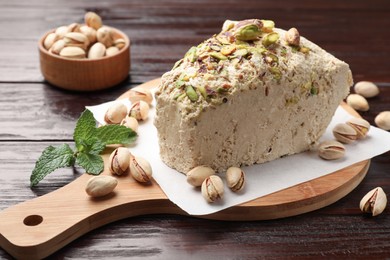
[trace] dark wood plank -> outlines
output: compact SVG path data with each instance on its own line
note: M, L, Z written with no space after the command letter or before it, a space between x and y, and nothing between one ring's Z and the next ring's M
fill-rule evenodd
M390 53L388 49L390 41L385 28L389 28L390 24L388 17L390 6L386 0L376 0L367 7L364 1L358 1L341 3L336 0L313 3L307 0L294 3L287 1L249 1L229 2L221 0L210 2L205 0L199 1L134 1L123 3L119 0L109 2L84 1L80 3L76 1L26 1L2 3L2 20L13 25L0 28L0 78L0 82L41 82L43 78L40 73L37 46L38 40L48 29L73 22L81 22L85 10L95 10L101 15L106 23L124 31L132 40L131 60L132 66L130 73L132 82L143 82L160 76L169 69L185 52L190 46L195 45L219 31L224 19L266 18L274 20L278 27L287 29L293 25L300 30L301 34L335 55L350 64L356 81L366 79L386 83L390 69Z

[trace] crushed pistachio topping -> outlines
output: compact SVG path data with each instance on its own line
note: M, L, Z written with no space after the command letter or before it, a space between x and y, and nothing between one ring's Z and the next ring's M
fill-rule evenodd
M176 62L169 74L170 80L166 81L162 89L170 94L171 98L179 102L222 104L228 100L228 95L240 88L246 82L261 80L265 76L279 83L283 76L289 57L298 53L304 56L309 54L311 50L303 45L290 44L280 36L280 31L275 31L275 23L270 20L249 19L237 22L226 20L220 33L215 35L198 45L190 48L182 59ZM311 95L318 95L318 89L311 84L307 86L302 86L302 91ZM294 103L296 100L288 100L287 103Z

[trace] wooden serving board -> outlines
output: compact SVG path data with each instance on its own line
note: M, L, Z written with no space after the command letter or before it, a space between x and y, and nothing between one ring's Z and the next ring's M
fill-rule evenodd
M86 182L92 177L84 173L78 179L55 191L11 207L0 212L0 246L16 258L25 258L32 259L46 257L82 235L98 227L121 219L139 215L152 214L173 214L188 215L169 200L155 181L148 185L143 185L126 176L120 177L118 185L113 193L101 198L90 198L85 191ZM330 174L257 199L249 202L208 215L196 216L201 218L223 220L261 220L282 218L297 215L318 209L331 204L348 194L363 180L367 172L370 161L366 160ZM103 156L105 167L103 174L110 174L106 166L109 155L113 148L106 149ZM141 85L143 87L153 87L158 85L159 78ZM357 113L343 104L353 115L359 116ZM126 98L127 92L119 98Z

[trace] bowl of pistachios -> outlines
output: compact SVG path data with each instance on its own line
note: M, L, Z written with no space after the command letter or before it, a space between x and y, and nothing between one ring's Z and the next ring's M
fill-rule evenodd
M45 80L53 85L63 89L78 91L92 91L104 89L112 87L124 81L128 77L130 68L130 41L126 34L115 28L104 25L100 16L93 12L89 12L85 14L84 20L85 24L74 23L58 27L47 32L39 41L40 67Z

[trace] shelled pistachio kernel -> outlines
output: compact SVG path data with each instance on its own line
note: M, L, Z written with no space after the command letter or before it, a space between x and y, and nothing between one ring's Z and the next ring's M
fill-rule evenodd
M186 175L187 178L187 182L193 186L197 187L201 186L204 180L208 177L215 174L215 171L210 167L202 165L203 166L198 166L190 170Z
M136 102L131 106L128 116L130 116L135 118L138 120L145 120L148 118L149 106L145 101L140 100Z
M127 113L127 108L124 104L117 102L116 102L109 107L105 114L104 119L107 124L120 124L122 120L126 117Z
M97 30L102 27L103 24L102 21L101 17L94 12L87 12L84 17L85 24L94 29Z
M344 157L345 153L345 149L344 145L337 141L333 140L329 140L323 142L319 144L318 149L318 155L322 158L326 160L335 160Z
M350 94L347 98L346 100L348 105L352 107L354 109L360 111L368 111L369 109L369 105L366 99L362 96L358 94Z
M370 128L370 126L369 122L361 118L350 118L346 123L355 129L355 130L357 134L357 139L361 139L365 138Z
M129 97L128 97L131 103L134 103L141 100L149 104L149 105L151 104L153 100L153 96L150 90L140 87L134 87L136 88L132 88L129 92Z
M364 196L360 202L360 208L363 212L368 213L372 213L372 216L376 216L382 213L386 207L387 203L387 197L385 193L381 187L378 187L370 191Z
M214 202L219 199L222 199L224 194L224 187L222 179L216 175L211 175L204 180L201 187L201 191L203 196L207 201L211 203Z
M131 129L135 132L139 131L138 130L139 124L137 120L133 117L126 116L121 122L120 125L126 126L126 127Z
M235 192L239 191L243 189L245 185L245 174L243 170L237 167L229 167L226 173L226 178L227 184L230 189Z
M366 98L369 98L377 96L379 93L380 92L378 87L372 82L366 81L360 81L355 84L354 89L355 92Z
M347 144L351 143L357 139L358 135L356 131L353 127L349 125L344 123L339 123L341 124L337 124L333 129L333 134L337 141Z
M99 176L95 176L89 179L86 185L86 186L85 190L88 195L92 197L101 197L107 195L113 191L117 185L118 184L118 180L111 176L101 175Z
M382 111L384 112L380 112L375 118L375 124L380 128L384 130L390 130L390 111Z
M142 183L145 183L150 181L152 176L152 168L149 162L145 159L141 157L135 156L131 156L130 163L130 173L135 180Z
M130 161L131 155L130 151L127 148L123 147L117 147L111 154L109 158L109 168L110 172L117 175L121 175L125 173L128 170Z

